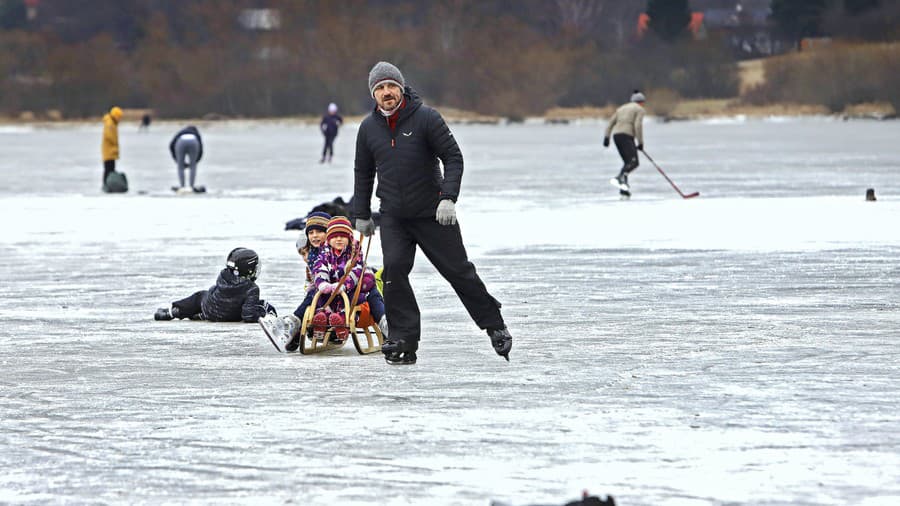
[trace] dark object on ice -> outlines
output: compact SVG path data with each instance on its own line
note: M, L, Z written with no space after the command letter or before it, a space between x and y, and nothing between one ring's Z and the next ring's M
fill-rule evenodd
M146 130L148 130L152 120L150 114L144 114L141 119L141 122L139 127L139 131Z
M111 193L124 193L128 191L128 185L127 178L124 172L111 171L107 176L102 188L104 192Z
M285 223L285 230L301 230L301 231L305 229L305 216L300 218L296 218Z
M352 199L346 203L340 195L330 202L324 202L312 208L307 215L313 212L324 212L332 216L341 216L350 217L352 210ZM285 230L305 230L306 217L302 217L288 221L285 226ZM373 219L377 226L380 218L379 213L373 213Z
M307 215L313 212L324 212L332 216L349 216L350 207L348 202L345 202L340 195L330 202L324 202L312 208ZM303 230L305 227L305 217L297 218L286 223L285 230Z
M341 196L338 196L330 202L324 202L312 208L310 212L324 212L332 216L349 216L350 210L350 202L345 202Z
M607 495L605 499L601 499L597 496L590 496L585 492L582 499L578 501L569 502L564 506L615 506L615 502L612 496L608 496Z
M875 191L874 188L870 188L866 190L866 201L876 201Z
M597 496L591 496L585 491L583 494L582 499L566 503L564 506L617 506L612 496L608 496L604 499L602 499ZM492 501L490 506L509 506L504 503L497 501ZM531 506L537 506L536 504Z

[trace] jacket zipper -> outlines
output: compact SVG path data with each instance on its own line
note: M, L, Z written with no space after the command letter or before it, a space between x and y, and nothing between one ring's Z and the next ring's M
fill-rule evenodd
M389 131L391 138L391 147L394 148L396 147L396 136L397 124L392 130L390 123L390 118L386 118L386 125ZM399 123L399 116L396 121Z

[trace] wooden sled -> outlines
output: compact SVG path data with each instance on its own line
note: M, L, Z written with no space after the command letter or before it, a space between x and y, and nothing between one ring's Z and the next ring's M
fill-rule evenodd
M368 354L380 351L383 343L383 332L370 315L367 303L363 303L346 312L346 320L344 325L350 330L347 340L352 340L356 349L359 354ZM338 340L335 332L336 326L328 326L323 339L314 339L312 335L312 320L317 308L317 304L321 293L317 292L305 313L301 325L299 350L303 354L313 354L341 348L346 344L346 340L342 341ZM345 308L350 307L349 299L346 293L341 292L340 296L343 300Z

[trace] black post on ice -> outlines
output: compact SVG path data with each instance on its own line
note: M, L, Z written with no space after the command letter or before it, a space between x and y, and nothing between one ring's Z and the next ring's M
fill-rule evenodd
M874 188L870 188L866 190L866 201L875 201L877 200L875 194Z

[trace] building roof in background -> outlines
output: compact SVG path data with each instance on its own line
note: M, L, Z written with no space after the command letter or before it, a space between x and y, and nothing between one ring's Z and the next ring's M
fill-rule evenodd
M768 7L762 8L751 8L745 7L739 2L735 8L712 8L704 10L703 12L707 28L720 28L744 26L762 26L767 24L771 11Z
M694 37L703 37L704 29L709 30L726 29L744 27L762 27L767 26L771 12L768 3L762 3L758 1L731 1L715 2L716 6L710 6L692 11L689 29ZM650 19L646 13L641 13L638 17L636 29L637 38L642 38L646 33L649 27ZM695 2L700 8L713 2Z

